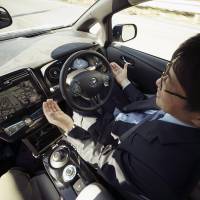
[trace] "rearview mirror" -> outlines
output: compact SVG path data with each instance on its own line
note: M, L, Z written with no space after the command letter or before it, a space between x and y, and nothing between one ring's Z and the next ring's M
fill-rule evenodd
M0 29L10 26L12 23L12 19L10 15L6 9L2 7L0 7Z
M113 40L115 41L122 42L126 42L133 39L137 36L137 26L134 24L125 24L121 25L118 25L114 26L113 31Z

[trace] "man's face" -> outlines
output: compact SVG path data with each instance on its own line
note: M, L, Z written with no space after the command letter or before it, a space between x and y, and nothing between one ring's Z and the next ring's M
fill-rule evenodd
M185 92L179 82L174 72L172 65L173 65L173 60L172 62L168 67L169 70L166 71L163 76L156 81L157 89L156 99L156 103L162 110L175 116L179 114L185 109L186 103L186 96Z

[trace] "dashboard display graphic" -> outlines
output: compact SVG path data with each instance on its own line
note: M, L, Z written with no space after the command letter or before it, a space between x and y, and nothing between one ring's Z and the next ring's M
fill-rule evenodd
M37 90L34 87L31 81L27 80L20 83L4 91L0 92L0 123L5 120L15 113L25 108L27 108L41 101L42 97L42 95L38 94Z

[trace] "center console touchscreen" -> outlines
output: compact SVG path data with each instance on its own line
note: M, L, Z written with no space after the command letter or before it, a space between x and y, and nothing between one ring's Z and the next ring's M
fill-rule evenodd
M35 111L37 107L41 107L41 103L45 98L46 94L39 82L39 81L35 76L32 70L25 69L2 77L0 77L0 127L5 127L4 125L8 126L22 120L23 117L28 116Z
M59 139L62 135L58 129L49 125L44 117L42 109L42 103L47 97L45 86L42 81L39 80L31 69L25 69L0 77L0 138L8 142L12 142L22 138L35 155L39 155L41 153Z
M0 123L12 117L13 115L14 114L18 112L28 108L42 101L42 94L39 93L33 84L34 83L30 80L22 80L21 82L15 83L11 87L7 88L2 91L0 91Z

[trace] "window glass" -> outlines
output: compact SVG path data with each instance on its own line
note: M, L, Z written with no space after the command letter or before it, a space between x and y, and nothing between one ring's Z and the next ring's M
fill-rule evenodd
M189 1L187 0L157 0L153 1L147 2L137 5L119 12L113 15L112 22L113 27L118 24L129 24L131 23L136 25L138 29L138 33L136 38L132 40L127 42L123 42L122 45L130 47L149 54L168 60L170 60L173 53L182 42L192 36L200 32L200 0Z
M0 35L10 33L24 31L28 31L34 29L54 28L55 27L69 26L75 22L81 15L95 3L98 1L96 0L1 0L1 6L8 10L11 16L13 21L12 25L6 28L0 30Z

